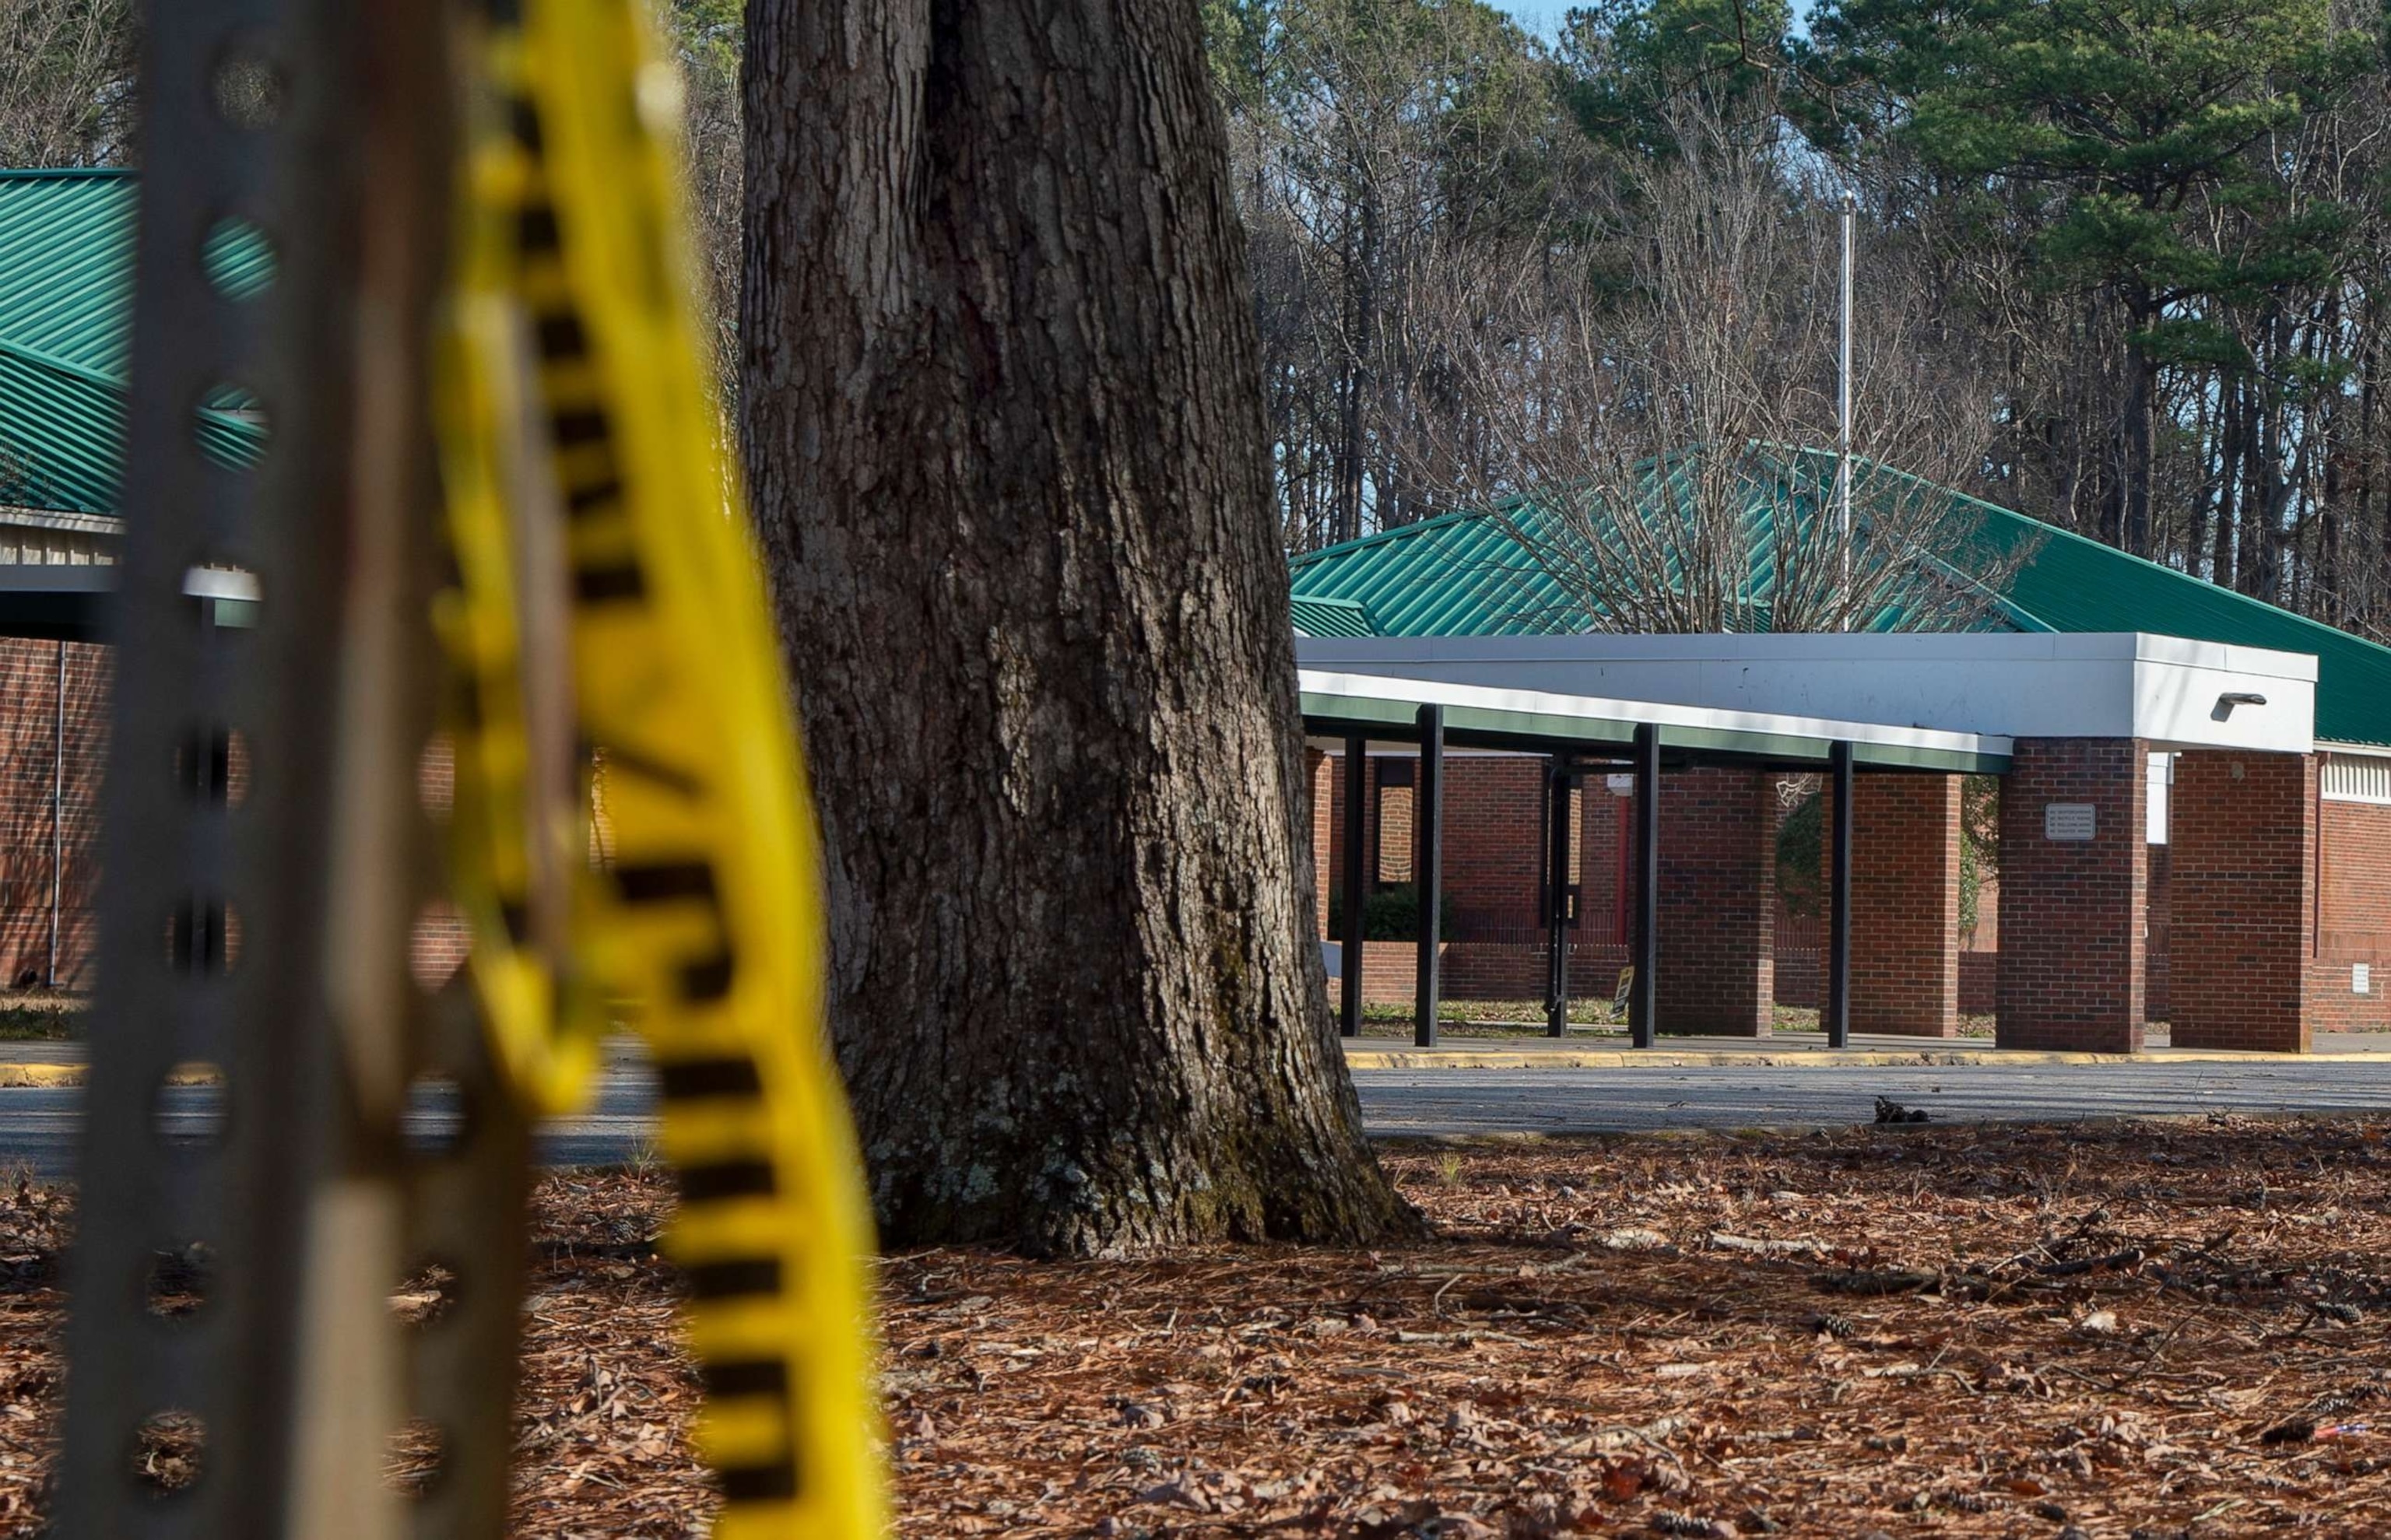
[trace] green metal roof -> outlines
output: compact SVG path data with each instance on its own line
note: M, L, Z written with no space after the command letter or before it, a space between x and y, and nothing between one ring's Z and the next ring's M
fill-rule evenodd
M1291 602L1293 623L1299 635L1310 637L1365 637L1378 634L1365 606L1354 601L1296 595Z
M137 180L122 169L0 170L0 505L83 513L114 514L123 459ZM194 430L210 458L231 466L250 464L263 452L266 431L251 410L256 404L229 381L197 405ZM252 227L228 220L209 233L197 255L221 291L235 300L252 297L272 281L273 263L269 243Z
M1974 519L1971 538L1946 560L1958 572L1997 572L2022 546L2033 548L1997 595L2000 615L1987 624L2019 630L2082 633L2135 631L2312 654L2320 660L2315 733L2323 741L2391 746L2391 649L1986 502L1934 488ZM1580 602L1539 559L1539 547L1567 536L1561 522L1524 504L1497 514L1473 511L1428 520L1299 557L1290 565L1296 601L1336 599L1364 605L1376 635L1414 637L1576 633L1596 628ZM1805 517L1816 506L1809 486L1831 485L1832 454L1804 450L1813 472L1755 482L1754 526L1786 508ZM1893 629L1899 617L1887 614L1875 628Z

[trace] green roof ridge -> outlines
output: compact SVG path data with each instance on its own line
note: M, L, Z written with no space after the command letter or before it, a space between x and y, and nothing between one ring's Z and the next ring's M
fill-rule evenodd
M137 168L127 166L78 166L74 167L0 167L0 181L61 180L110 178L130 178L137 175Z
M1463 509L1399 525L1299 554L1289 562L1290 568L1301 568L1328 556L1410 537L1428 531L1490 515L1496 510L1491 505L1484 508ZM1514 499L1515 504L1524 499Z
M0 352L6 352L33 365L110 390L122 391L127 388L127 382L117 377L59 357L45 351L0 334Z

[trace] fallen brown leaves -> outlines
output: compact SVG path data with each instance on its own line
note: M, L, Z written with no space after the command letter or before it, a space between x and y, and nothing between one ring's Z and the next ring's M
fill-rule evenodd
M889 1430L901 1534L1403 1537L1567 1534L2225 1534L2276 1528L2378 1534L2391 1493L2391 1122L2216 1120L2074 1129L1913 1128L1742 1140L1624 1139L1389 1152L1389 1167L1442 1231L1437 1242L1373 1253L1230 1247L1132 1262L1044 1263L965 1249L904 1254L884 1264ZM711 1500L683 1435L696 1387L670 1321L676 1282L650 1248L668 1191L654 1175L562 1173L542 1184L518 1431L518 1534L676 1536L703 1532ZM27 1185L0 1209L0 1533L30 1533L58 1397L57 1270L64 1201ZM402 1288L402 1312L434 1311L438 1281ZM402 1446L393 1475L413 1480L422 1463Z

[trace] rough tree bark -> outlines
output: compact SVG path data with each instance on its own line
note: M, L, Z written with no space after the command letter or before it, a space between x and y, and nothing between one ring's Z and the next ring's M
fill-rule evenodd
M1224 1237L1363 1241L1414 1223L1375 1165L1329 1016L1312 919L1312 871L1284 562L1276 545L1249 292L1193 0L757 0L748 6L743 426L760 537L798 691L826 844L834 953L831 1012L887 1241L974 1239L1080 1254Z

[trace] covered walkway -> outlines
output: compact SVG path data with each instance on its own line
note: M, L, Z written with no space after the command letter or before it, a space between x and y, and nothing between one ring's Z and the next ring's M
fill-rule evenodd
M1437 1045L1449 755L1533 757L1543 785L1537 890L1548 1035L1567 1042L1575 789L1595 777L1633 809L1632 852L1620 886L1632 910L1625 981L1629 1044L1648 1051L1661 1033L1743 1040L1773 1037L1774 783L1789 771L1824 775L1829 807L1822 865L1828 917L1820 1045L1842 1049L1859 1033L1957 1037L1959 775L2001 776L1997 1044L2006 1048L2127 1055L2143 1049L2151 838L2171 839L2177 951L2173 1042L2178 1050L2317 1052L2317 1033L2383 1026L2368 964L2345 969L2320 925L2325 825L2340 816L2333 846L2343 862L2391 856L2391 807L2380 829L2338 814L2314 735L2315 658L2154 636L1901 636L1332 638L1299 641L1323 892L1367 893L1373 785L1404 787L1404 841L1415 906L1414 1042ZM1332 948L1345 1032L1360 1032L1366 938L1363 903L1346 901Z

